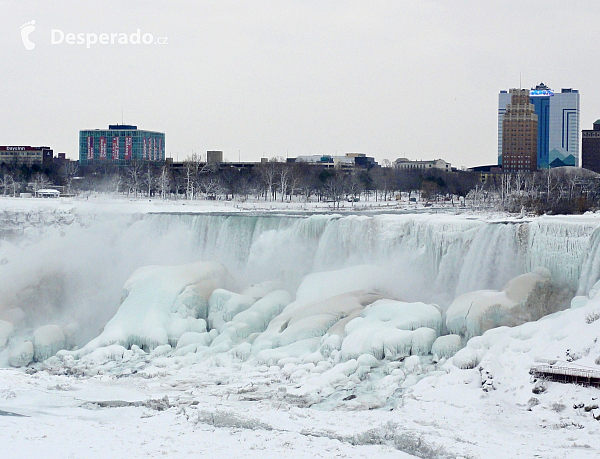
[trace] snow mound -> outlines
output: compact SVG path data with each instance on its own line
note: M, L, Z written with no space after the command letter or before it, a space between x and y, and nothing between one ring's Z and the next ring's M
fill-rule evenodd
M72 353L78 359L101 347L117 344L127 349L135 345L149 352L160 345L169 344L173 347L185 332L201 332L206 330L206 321L200 316L206 312L213 286L220 286L227 282L228 276L224 267L218 263L199 262L178 266L150 266L137 269L125 284L125 297L115 316L109 321L100 335L81 349Z
M59 351L65 349L65 337L60 327L56 325L45 325L35 330L33 334L34 354L35 360L39 362L43 361L55 355Z
M467 338L480 335L487 330L502 326L514 326L533 321L552 313L565 308L568 294L565 290L557 288L552 282L549 270L538 267L531 272L512 278L501 291L489 290L482 290L470 292L460 296L453 301L446 313L446 323L448 331L453 334L458 334Z

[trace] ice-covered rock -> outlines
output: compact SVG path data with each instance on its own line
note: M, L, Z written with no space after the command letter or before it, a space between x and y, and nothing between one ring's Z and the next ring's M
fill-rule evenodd
M412 341L411 354L417 356L422 356L429 355L431 352L432 346L438 336L435 330L426 327L422 327L417 329L412 332Z
M56 325L46 325L36 329L33 334L34 354L35 360L39 362L43 361L55 355L59 351L65 349L65 337L60 327Z
M370 354L380 360L385 359L392 360L413 354L422 355L427 355L441 328L442 322L441 312L437 306L423 303L409 303L387 299L380 299L365 308L360 315L349 322L345 327L346 335L341 345L342 359L346 360L356 358L363 354Z
M207 325L205 320L200 318L199 319L189 316L185 318L177 317L173 317L167 329L169 343L173 346L177 344L179 340L185 333L190 332L202 333L207 331Z
M438 359L451 357L462 348L462 340L461 336L455 334L451 334L438 337L433 344L431 350L431 354Z
M14 367L21 367L26 366L33 361L34 355L34 344L30 341L26 341L16 345L10 350L9 355L9 364Z
M14 327L13 323L4 320L0 320L0 349L4 348L8 342L8 340L14 332Z
M254 303L251 307L237 314L231 321L224 324L221 329L221 333L215 339L212 344L212 348L217 348L227 351L243 340L249 339L251 335L255 336L266 329L270 321L282 312L285 307L292 301L291 295L287 292L283 290L276 290L268 294Z
M442 316L439 306L432 304L427 304L420 302L414 302L410 303L388 299L380 299L369 306L360 314L364 317L368 317L390 323L397 328L407 330L415 330L422 327L433 329L439 336L442 326Z
M210 334L206 332L202 333L194 332L185 332L179 339L177 343L177 349L182 348L191 344L199 344L203 346L208 346L212 343L212 338Z
M118 344L127 348L136 345L147 351L151 350L160 345L173 344L187 331L197 331L206 329L204 319L195 316L202 314L202 305L197 298L205 298L213 286L222 285L228 281L228 275L225 269L220 263L199 262L177 266L148 266L136 270L125 285L126 296L116 314L107 324L101 334L81 349L73 352L74 357L79 358L103 346Z
M264 333L258 336L254 342L254 352L270 348L275 348L288 345L301 340L317 337L321 337L327 333L331 334L344 334L343 326L349 317L354 317L359 314L365 306L380 298L378 294L366 291L356 291L350 293L346 293L322 300L311 301L297 300L286 307L283 312L272 320Z
M382 267L373 265L360 265L337 270L313 273L306 275L303 280L296 293L296 299L306 302L329 298L340 295L360 290L369 291L378 291L384 284L384 279L387 277L385 271Z
M465 347L457 352L452 359L453 364L457 367L461 369L471 369L476 367L479 363L481 357L478 351L470 347Z
M358 317L349 323L346 327L348 334L344 339L341 346L342 360L355 359L362 355L367 354L372 355L379 360L385 359L392 360L410 355L412 344L412 332L396 328L388 322L384 322L377 319Z
M537 267L531 272L512 278L501 291L485 290L470 292L460 296L453 301L446 313L446 324L449 332L468 338L479 335L487 330L501 326L515 326L527 322L536 320L549 314L565 308L569 293L555 286L552 282L549 270Z
M67 349L71 349L75 347L77 343L77 338L80 332L80 327L78 323L74 322L71 322L66 325L62 327L62 331L65 337L65 346Z
M208 325L210 329L214 329L221 331L225 324L233 319L236 315L252 306L256 300L252 297L239 294L222 289L215 289L211 295L208 308Z

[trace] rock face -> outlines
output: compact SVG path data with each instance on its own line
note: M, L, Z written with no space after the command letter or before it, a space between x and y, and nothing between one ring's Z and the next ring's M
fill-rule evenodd
M550 273L547 269L538 267L531 272L512 278L501 291L489 290L481 290L467 293L456 298L452 303L447 312L446 324L449 332L467 338L480 335L490 329L502 326L510 327L537 320L547 315L566 308L568 304L569 293L553 284Z

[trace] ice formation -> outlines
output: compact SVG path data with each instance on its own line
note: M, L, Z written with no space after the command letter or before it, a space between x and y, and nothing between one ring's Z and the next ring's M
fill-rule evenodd
M16 345L10 350L9 357L9 362L11 366L16 367L21 367L26 366L33 361L34 357L34 344L30 341L26 341Z
M99 347L118 343L126 348L135 345L148 350L153 350L156 346L168 344L175 345L185 332L202 332L206 330L206 321L199 315L206 311L207 295L212 294L211 287L215 285L224 285L227 281L227 272L221 264L199 262L185 265L164 267L151 266L138 269L125 284L125 297L115 316L109 321L100 335L74 354L79 357L95 350Z
M33 334L34 354L35 360L39 362L45 360L54 355L59 351L65 348L65 337L60 327L56 325L45 325L35 330Z
M501 326L513 326L538 319L553 312L565 308L568 295L564 290L558 288L552 283L550 271L545 268L537 267L531 273L523 274L509 281L501 291L487 290L474 291L462 295L455 299L447 310L446 326L450 333L457 334L467 338L480 335L487 330Z
M4 320L0 320L0 349L4 348L8 342L9 339L12 335L14 331L14 325L10 322Z

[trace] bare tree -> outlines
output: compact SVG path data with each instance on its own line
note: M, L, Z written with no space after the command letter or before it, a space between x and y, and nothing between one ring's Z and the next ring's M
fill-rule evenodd
M156 179L151 161L147 161L144 168L142 180L147 192L147 196L151 196L153 188L155 184Z
M128 195L133 194L137 198L139 192L140 192L142 180L143 168L143 163L136 161L131 161L126 171L127 176L126 180L128 188Z
M346 177L344 177L342 173L338 172L329 177L324 184L324 188L327 195L334 203L334 209L336 206L339 210L341 200L343 199L346 193L347 189Z
M261 163L259 167L259 172L264 189L265 193L265 201L268 195L270 200L275 199L276 193L275 187L278 165L278 163L274 161L270 161L265 163Z
M49 179L43 174L38 172L33 177L31 183L31 187L34 193L35 194L38 190L46 188L50 183Z
M279 182L281 194L281 200L283 203L284 198L288 191L288 188L291 176L291 168L284 164L279 171Z
M67 188L67 192L70 196L72 193L72 187L73 181L77 174L78 170L78 166L77 162L73 161L66 161L61 168L60 173L64 180Z
M159 176L157 181L158 183L158 188L160 193L161 199L165 200L170 190L170 186L171 180L169 170L167 166L163 165Z

